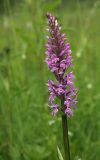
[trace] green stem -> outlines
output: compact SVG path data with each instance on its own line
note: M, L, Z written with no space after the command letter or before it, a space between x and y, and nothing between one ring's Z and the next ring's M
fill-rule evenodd
M68 133L68 129L67 116L63 114L62 117L62 123L63 137L64 150L65 154L65 160L70 160L70 151L69 142ZM61 100L61 104L63 108L64 105L64 100Z

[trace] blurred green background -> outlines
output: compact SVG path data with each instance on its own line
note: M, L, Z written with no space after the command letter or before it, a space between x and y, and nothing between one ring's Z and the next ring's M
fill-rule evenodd
M48 107L48 90L46 84L47 80L54 77L48 69L44 61L45 59L45 47L47 31L46 33L47 24L45 16L46 12L50 12L58 17L59 22L62 26L62 31L65 32L71 44L71 48L73 52L74 62L75 67L74 70L76 77L76 85L79 89L78 101L78 108L75 112L74 117L68 120L69 126L69 133L71 153L72 160L100 160L100 144L99 137L100 131L99 129L100 121L99 117L100 113L99 107L100 103L100 41L99 37L100 35L100 0L0 0L0 160L58 160L57 151L57 144L63 154L61 121L60 117L56 118L51 117Z

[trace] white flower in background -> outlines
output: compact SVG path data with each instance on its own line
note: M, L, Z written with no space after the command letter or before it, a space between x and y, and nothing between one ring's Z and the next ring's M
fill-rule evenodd
M77 157L76 155L75 160L82 160L82 158L78 156Z
M83 52L84 52L85 46L86 48L88 38L84 36L83 36L81 41L82 45L81 43L80 47L76 53L76 55L79 59L81 57Z
M92 89L93 86L92 83L88 83L90 84L87 84L87 88L90 89Z
M4 28L9 28L10 27L9 20L7 17L4 17L4 19L3 24Z
M23 60L26 59L26 55L27 45L28 44L24 43L22 45L22 56L21 56Z
M52 120L48 121L49 126L53 125L55 122L55 120Z
M79 50L76 54L77 57L80 58L82 54L81 50L80 52Z
M71 138L73 135L74 134L70 131L68 131L68 134Z
M26 59L26 54L22 54L22 58L23 60Z
M31 21L30 21L26 23L26 28L28 29L32 29L33 26Z

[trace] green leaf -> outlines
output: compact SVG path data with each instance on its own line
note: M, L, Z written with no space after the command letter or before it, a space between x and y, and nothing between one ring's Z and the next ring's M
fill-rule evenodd
M59 160L64 160L64 159L58 146L57 147L57 148Z

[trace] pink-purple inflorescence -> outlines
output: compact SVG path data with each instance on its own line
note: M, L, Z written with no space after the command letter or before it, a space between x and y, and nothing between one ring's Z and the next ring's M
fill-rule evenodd
M55 84L53 81L49 80L48 82L48 86L50 94L49 99L50 106L52 110L52 114L55 115L56 115L59 110L63 112L69 117L71 117L73 114L73 108L76 108L77 98L77 91L74 86L74 77L73 72L68 72L69 67L73 66L72 65L72 59L70 45L67 41L65 34L62 34L61 32L61 28L58 24L56 17L51 15L50 13L47 13L48 25L49 26L48 30L50 35L49 35L47 44L46 45L46 62L49 68L54 74L56 78L57 82ZM64 100L64 105L62 106L58 106L60 105L56 104L56 98L63 100ZM66 72L67 70L67 74Z

